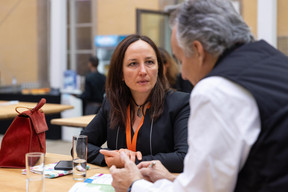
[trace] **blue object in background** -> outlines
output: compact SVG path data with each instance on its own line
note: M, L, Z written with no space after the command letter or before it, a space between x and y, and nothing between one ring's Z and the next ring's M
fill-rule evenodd
M77 89L77 75L75 71L73 70L66 70L64 73L64 89L71 90Z
M126 36L127 35L99 35L95 36L94 42L95 46L100 48L107 47L114 47L118 45Z

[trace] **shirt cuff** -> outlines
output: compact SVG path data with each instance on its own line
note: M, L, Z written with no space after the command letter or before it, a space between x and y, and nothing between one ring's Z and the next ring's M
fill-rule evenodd
M146 191L145 188L150 188L148 187L154 184L146 180L142 179L139 180L135 181L132 186L132 190L130 191L135 192L143 192L141 191L145 192Z

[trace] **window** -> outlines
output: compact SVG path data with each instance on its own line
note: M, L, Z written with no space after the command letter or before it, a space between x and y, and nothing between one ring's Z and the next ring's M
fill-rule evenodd
M89 57L94 54L93 47L93 36L92 13L92 0L69 0L67 6L67 23L68 21L67 30L67 50L68 48L67 55L68 69L75 70L79 75L84 76L88 71L88 67L87 65Z

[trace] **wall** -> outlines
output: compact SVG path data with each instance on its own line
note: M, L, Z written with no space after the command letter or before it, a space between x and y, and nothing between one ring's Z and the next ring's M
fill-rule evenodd
M287 22L288 14L287 9L288 5L288 1L286 0L277 0L277 40L278 40L277 44L277 48L281 51L287 55L288 55L288 27ZM255 37L257 40L257 0L242 0L242 15L246 23L247 23Z
M96 6L97 6L96 10L98 10L94 13L96 18L94 21L94 25L96 26L95 35L115 35L113 34L124 35L134 33L136 32L136 10L137 8L154 10L158 10L159 4L160 3L156 0L102 0L98 0Z
M243 6L242 11L242 15L245 21L251 29L254 35L258 34L257 33L257 0L242 0L242 4ZM287 9L288 5L288 1L286 0L276 0L278 1L277 10L278 15L276 16L278 17L277 20L278 21L277 26L277 32L278 36L288 36L288 27L287 22L288 14Z
M288 36L288 22L287 24L288 13L287 9L288 5L288 1L286 0L278 0L278 4L277 8L278 14L278 21L277 26L278 36Z
M277 45L279 50L283 52L284 54L288 55L288 27L287 22L288 14L287 9L288 5L288 1L286 0L278 0L278 4L277 8L278 14L278 21L277 26L278 40Z
M7 1L0 1L0 61L1 85L7 85L11 84L13 77L16 77L18 83L25 82L37 82L38 78L38 67L37 62L38 58L37 47L37 0L27 0L23 1L13 0Z
M257 5L257 0L242 0L242 16L245 21L250 28L252 32L256 39L257 39Z
M45 13L42 11L47 8L49 4L50 0L0 0L0 85L10 85L13 77L17 78L18 83L37 82L47 79L48 69L48 59L47 54L49 50L49 44L47 40L49 37L49 25L47 21L43 22L49 12ZM94 27L92 39L96 35L109 35L113 34L124 35L130 34L136 32L136 8L142 9L159 10L165 0L93 0L93 8L94 12L93 19L93 27ZM278 0L278 23L277 28L279 49L288 55L288 27L287 23L288 13L286 10L288 6L288 0ZM257 32L257 0L240 0L242 3L242 16L256 37ZM46 28L41 28L41 25L46 25Z

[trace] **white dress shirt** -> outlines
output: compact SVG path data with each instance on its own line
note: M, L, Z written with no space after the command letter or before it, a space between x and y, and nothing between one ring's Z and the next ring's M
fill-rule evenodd
M232 192L235 187L239 170L243 167L252 146L256 140L259 134L261 125L258 108L254 97L244 88L233 82L221 77L209 77L199 82L194 88L191 95L190 100L191 113L188 123L188 139L189 149L184 161L184 172L177 177L173 183L165 179L159 180L153 184L145 180L139 180L134 183L132 187L133 192L163 191L168 192L178 192L182 191L197 192Z

